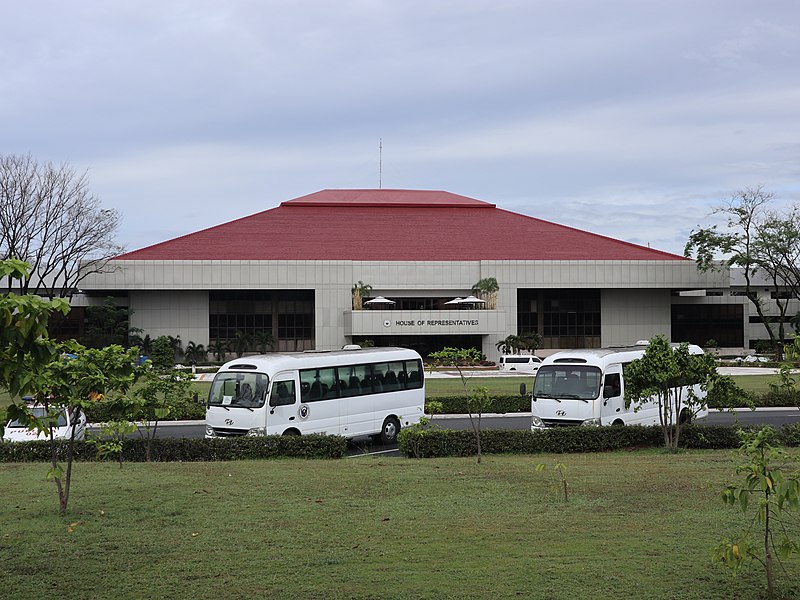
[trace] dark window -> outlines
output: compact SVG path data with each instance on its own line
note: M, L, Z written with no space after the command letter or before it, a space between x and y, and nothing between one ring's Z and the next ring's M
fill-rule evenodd
M677 342L687 342L703 346L710 340L714 340L722 347L740 347L744 346L743 315L743 306L739 304L676 304L671 306L671 338Z

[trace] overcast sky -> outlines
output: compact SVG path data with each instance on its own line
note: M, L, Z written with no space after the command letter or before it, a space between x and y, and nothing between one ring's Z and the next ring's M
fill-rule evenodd
M502 208L680 254L689 232L736 189L762 184L785 202L800 201L800 2L793 0L738 1L491 0L183 1L76 0L72 2L0 0L0 154L29 154L88 171L93 192L124 215L119 241L131 250L276 206L282 201L327 188L376 188L379 184L379 138L383 143L382 184L384 188L441 189L491 202Z

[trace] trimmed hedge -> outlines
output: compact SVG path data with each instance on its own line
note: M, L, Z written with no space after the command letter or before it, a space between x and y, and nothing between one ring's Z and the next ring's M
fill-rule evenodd
M154 462L186 462L225 461L249 459L295 458L318 459L336 459L344 457L347 447L346 439L340 436L314 435L300 436L277 436L228 438L224 439L184 438L156 439L152 441L151 457ZM50 444L46 441L32 441L34 442L0 443L0 462L50 462ZM137 437L125 440L123 448L123 462L145 462L146 440ZM85 441L75 442L74 459L78 461L116 460L116 457L97 458L96 446ZM68 443L63 441L59 445L59 461L64 459Z
M519 395L512 395L508 396L492 396L492 405L487 412L494 413L507 413L530 412L531 408L531 400L530 395L523 396ZM426 398L426 402L437 402L442 404L442 414L467 414L467 397L463 395L434 397Z
M715 402L714 398L710 396L708 404L709 408L714 409L761 407L800 407L800 392L791 393L787 392L770 392L755 394L745 392L745 395L732 401L727 400L723 403ZM531 400L529 395L510 395L508 396L493 396L493 406L486 412L497 413L508 413L531 412ZM441 414L467 414L467 398L463 395L426 398L426 412L428 412L427 402L438 402L442 404Z
M626 427L571 427L547 429L542 431L487 429L481 432L481 447L484 454L501 453L521 454L597 452L648 447L662 447L664 443L662 429L658 426L630 426ZM474 433L470 430L448 430L433 428L408 428L400 431L399 450L410 458L455 457L474 456L477 451ZM681 447L693 449L715 449L738 448L741 442L737 432L739 427L723 426L688 425L683 428L681 434ZM790 425L779 431L779 440L786 445L800 446L800 425Z
M206 406L204 402L191 402L176 408L174 413L169 416L165 421L200 420L204 420L206 416ZM102 423L119 419L119 415L114 413L110 408L110 403L106 402L98 402L92 404L86 412L87 419L89 423Z

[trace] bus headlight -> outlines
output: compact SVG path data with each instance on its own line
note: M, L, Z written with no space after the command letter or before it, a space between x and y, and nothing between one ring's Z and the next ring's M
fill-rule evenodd
M601 419L599 418L594 418L590 419L587 419L582 422L582 426L600 426L601 424Z
M207 425L206 428L205 433L205 437L208 438L212 437L216 437L216 434L212 426Z
M266 432L265 428L261 427L262 428L252 428L248 430L247 435L248 436L265 436Z
M531 418L531 429L541 429L545 428L545 424L539 416L533 415Z

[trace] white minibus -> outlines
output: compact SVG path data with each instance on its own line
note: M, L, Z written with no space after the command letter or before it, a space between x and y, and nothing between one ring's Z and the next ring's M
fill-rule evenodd
M646 344L638 346L561 351L547 357L538 370L534 384L531 406L532 413L531 428L537 430L548 427L583 425L656 425L660 423L658 402L655 397L635 411L633 405L626 409L624 400L625 382L625 367L634 360L641 358L646 350ZM682 423L706 416L709 412L705 408L693 413L689 407L682 407L678 414ZM690 354L702 354L703 350L695 345L689 345ZM698 398L706 396L698 384L692 389ZM683 390L682 398L686 398L688 390Z
M501 355L499 361L499 370L504 371L513 371L535 373L541 365L542 361L540 358L532 355Z
M337 351L315 351L242 357L228 362L216 374L209 393L206 415L206 437L293 435L316 433L341 435L349 438L368 435L378 437L385 443L395 443L400 428L418 423L423 414L425 397L424 372L420 355L412 350L400 348L361 348Z

